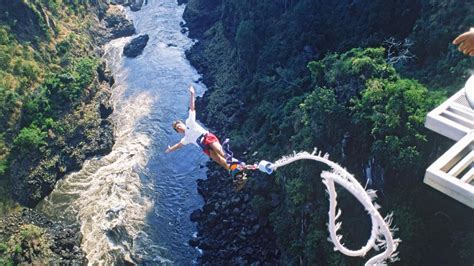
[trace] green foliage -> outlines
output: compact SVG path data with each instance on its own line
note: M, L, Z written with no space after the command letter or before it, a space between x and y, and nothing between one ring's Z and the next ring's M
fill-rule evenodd
M24 115L23 120L24 124L29 124L33 122L40 125L43 124L44 119L52 114L53 110L51 100L47 98L47 93L45 89L41 89L39 93L28 100L24 105L23 111Z
M8 247L6 244L2 243L0 243L0 264L8 266L12 265L13 266L13 261L11 257L7 255Z
M474 58L465 56L457 50L455 46L451 44L452 40L458 35L466 31L474 25L474 5L464 1L444 1L424 0L419 2L421 2L423 11L417 20L408 38L413 41L412 51L416 56L416 62L402 69L402 73L410 77L415 78L425 84L432 90L440 90L444 91L448 90L450 95L463 86L469 75L468 69L471 69L474 63Z
M56 47L58 54L62 56L66 55L69 51L70 52L74 45L77 45L77 35L73 33L72 33L67 36L67 37L60 41Z
M89 1L35 0L29 1L5 1L0 4L0 215L12 208L13 202L10 196L11 183L18 182L20 175L35 167L41 156L50 156L59 149L56 141L64 141L63 135L68 133L78 125L65 125L63 121L66 114L71 112L92 91L91 87L96 75L98 59L90 48L91 42L89 24L94 18L94 13L86 8L91 5ZM0 256L0 264L7 264L11 259ZM35 160L23 160L28 157ZM49 132L51 139L47 139Z
M41 129L34 125L21 129L19 133L16 137L13 142L15 148L26 151L31 150L38 150L42 147L47 145L47 142L45 140L47 136L47 133L42 131Z
M8 243L0 243L0 262L9 265L15 265L24 263L25 261L29 261L43 265L50 261L52 254L50 247L50 240L46 233L45 229L32 224L25 224L20 226L19 232L13 234L7 242Z
M451 224L465 234L471 229L464 216L471 211L453 208L458 206L422 183L424 170L447 146L445 141L426 130L423 125L425 116L442 98L461 88L474 59L461 55L451 43L455 36L474 24L473 6L464 1L403 0L373 1L309 1L303 0L281 1L221 1L211 7L202 0L189 0L192 15L206 16L206 30L199 26L200 41L189 54L192 61L198 61L199 70L209 75L209 89L202 103L206 107L202 121L213 126L240 143L247 140L237 154L245 150L258 153L259 158L276 159L295 150L312 150L315 146L330 154L332 159L346 167L364 184L381 192L384 207L395 212L395 224L406 227L408 231L399 232L402 239L401 247L408 242L401 255L402 264L449 264L470 265L473 261L458 255L460 248L451 248L456 241L446 237L438 241L439 234L450 235L448 227L433 223L433 214L441 210L453 218ZM363 260L345 258L332 251L332 247L326 240L327 201L318 177L319 171L302 163L291 166L291 170L280 169L273 180L254 189L257 201L252 205L265 217L270 216L282 255L282 264L325 265L361 265ZM416 57L403 66L386 64L388 54L384 48L366 48L387 45L384 41L392 37L401 41L407 39L415 44L409 49ZM241 105L229 111L227 100L229 87L238 90L238 99L243 99ZM358 214L344 211L345 218L355 221ZM254 47L249 47L249 40L257 38ZM464 238L457 237L460 243L471 243ZM359 235L354 241L364 242ZM273 198L280 198L276 207ZM465 249L461 254L468 254L470 249ZM407 201L414 204L405 208ZM191 22L196 16L188 16Z
M73 65L68 69L60 73L54 73L46 78L41 91L38 97L47 96L50 100L51 104L56 110L60 110L65 106L73 104L83 96L84 92L93 80L95 78L97 66L98 65L97 60L87 57L85 58L81 58ZM48 100L47 98L44 102Z
M84 89L87 86L92 82L95 77L96 73L96 70L98 66L98 60L94 58L90 57L82 57L74 67L74 75L77 81L77 87Z
M0 178L3 174L4 175L8 168L8 162L7 160L9 151L6 142L5 144L5 140L4 133L0 133Z
M44 229L41 228L33 225L29 226L25 226L20 230L20 234L21 238L27 240L32 240L41 237L44 233Z
M19 60L15 62L14 61L13 70L13 74L19 76L24 77L27 81L28 79L27 84L31 84L37 81L38 77L41 73L40 68L36 62L27 60Z
M0 176L5 174L8 169L8 162L6 156L5 158L1 158L0 161Z
M306 188L307 188L301 179L290 179L286 185L287 192L287 196L292 203L292 204L297 205L301 205L306 202L306 198L304 196L308 194L305 189Z
M20 97L19 96L15 91L7 88L1 84L0 85L0 113L1 111L0 120L0 129L2 129L2 131L7 129L8 125L6 124L8 123L12 113L14 113L17 108L18 102ZM2 75L2 74L0 70L0 79Z
M353 49L345 53L328 55L321 60L309 62L308 67L312 75L313 90L303 97L295 97L285 105L283 115L288 116L281 119L287 123L298 117L301 122L294 127L284 127L292 132L291 140L299 146L293 147L308 150L315 146L329 152L334 160L343 161L345 166L352 168L351 172L362 173L360 167L372 160L376 161L387 183L395 182L402 173L420 173L424 159L431 150L423 123L428 110L433 108L438 99L417 81L400 78L393 67L386 63L383 48L369 48L367 49ZM287 173L283 171L284 187L281 193L285 196L285 203L272 213L272 221L280 243L290 262L299 257L306 263L311 264L348 261L338 256L326 256L330 248L320 242L327 233L322 226L323 222L321 218L304 214L323 211L316 203L324 205L328 203L316 201L319 184L313 182L319 178L309 177L304 173L317 173L321 170L311 170L301 166ZM308 223L315 226L307 230L307 235L303 236L298 233L300 227ZM409 241L416 241L418 236L403 234ZM374 184L375 188L384 184L376 180ZM352 219L350 215L361 215L349 212L345 219ZM413 222L420 218L414 216ZM296 105L295 98L301 103ZM316 250L316 255L309 251ZM403 176L405 180L411 176Z
M14 247L12 252L15 254L19 254L23 251L20 244L16 244Z
M7 245L4 243L0 243L0 252L5 252L7 249Z
M282 121L294 119L298 113L302 122L295 129L291 139L303 149L308 150L315 146L329 152L334 160L343 161L345 166L349 166L352 173L363 173L361 166L365 166L370 161L376 162L379 172L372 174L374 188L381 189L388 184L409 184L414 187L413 193L419 192L415 188L421 185L415 176L422 174L426 166L424 162L435 149L429 139L424 124L426 115L440 100L439 95L428 91L426 87L414 80L400 78L393 67L385 62L383 49L377 48L353 49L343 54L330 54L321 60L310 62L308 67L312 74L314 90L305 96L299 105L287 103L284 114L290 115ZM311 203L314 196L314 190L308 189L318 184L309 185L304 173L309 171L294 171L285 175L284 193L286 204L272 213L275 233L285 235L279 238L279 242L285 249L286 254L293 258L301 257L309 263L318 263L322 259L308 254L302 254L302 250L316 249L320 227L316 227L308 231L308 237L303 237L291 231L295 224L305 224L297 220L288 221L289 216L306 217L298 209ZM400 209L394 210L405 219L400 225L406 227L401 236L404 241L408 241L418 248L421 237L413 233L425 225L421 218L412 210ZM403 255L412 261L421 263L421 256L409 253L410 248L402 250ZM390 198L392 189L386 189L386 197L397 203L398 197ZM377 175L384 175L384 184L377 179ZM318 224L317 218L307 218L314 224ZM339 259L328 257L326 263ZM405 191L411 189L404 186ZM351 219L349 212L347 219ZM312 212L318 211L317 207Z
M235 41L239 49L239 56L244 60L250 64L253 60L253 56L255 53L255 49L258 42L258 38L256 32L254 28L254 24L249 21L244 21L240 22L236 32Z
M341 127L342 123L333 123L330 121L345 120L346 115L347 115L343 105L339 104L336 98L335 91L327 88L316 88L313 92L308 95L300 105L299 108L301 110L302 116L301 120L304 126L302 130L306 133L304 139L310 140L311 139L316 140L316 142L310 142L308 146L313 145L322 148L326 145L317 140L338 140L342 138L343 131ZM308 135L312 135L312 138L307 138Z
M354 123L358 126L363 127L370 127L365 131L370 134L371 138L375 140L373 144L372 151L375 158L379 158L380 163L389 172L394 174L399 172L399 165L405 165L404 169L414 170L423 158L421 157L420 147L427 145L427 139L424 127L424 123L427 112L434 107L435 99L429 94L427 89L416 81L404 79L398 79L394 81L376 78L368 80L366 84L366 88L362 93L361 97L353 100L351 109Z

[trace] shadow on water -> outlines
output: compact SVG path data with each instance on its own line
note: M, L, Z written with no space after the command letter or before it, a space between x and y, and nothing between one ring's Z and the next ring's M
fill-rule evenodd
M166 147L179 141L182 136L174 132L171 127L172 120L186 118L189 102L188 86L192 81L199 96L205 89L203 85L198 83L200 76L185 58L185 50L190 48L193 42L179 31L184 6L178 6L175 0L150 1L141 11L128 14L135 24L138 34L149 34L150 39L141 56L131 59L122 57L122 48L132 37L115 40L108 44L105 57L114 75L116 83L113 88L112 99L114 110L112 117L115 127L115 144L110 154L86 161L81 171L69 175L58 183L53 193L40 204L39 208L48 214L80 224L83 237L82 246L91 264L112 264L126 260L146 264L191 264L200 253L186 243L197 229L189 219L191 212L202 205L202 200L197 191L196 179L205 177L206 168L202 167L208 159L195 145L189 145L171 154L165 154Z

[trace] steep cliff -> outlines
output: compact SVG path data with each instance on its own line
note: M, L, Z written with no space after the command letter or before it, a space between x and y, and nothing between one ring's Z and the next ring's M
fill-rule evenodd
M422 184L424 169L451 144L423 128L424 115L447 95L460 88L467 77L467 69L473 66L473 60L460 54L450 42L454 37L474 24L473 6L461 1L297 1L248 1L244 3L224 0L212 2L189 0L184 17L191 36L200 40L186 55L204 76L204 81L209 89L199 103L200 119L222 136L231 137L235 153L252 162L261 159L273 160L294 150L312 150L316 145L360 178L360 182L378 191L385 212L393 210L396 224L401 228L397 235L404 241L400 247L401 264L472 263L472 233L466 220L474 219L472 211ZM252 210L259 214L259 219L268 216L284 263L317 264L359 264L361 260L344 258L332 251L331 243L327 243L326 223L327 205L324 191L317 177L321 169L316 166L302 164L279 172L273 177L255 175L245 193L250 193ZM350 222L343 229L349 237L348 244L354 246L361 245L368 233L368 222L360 208L350 203L351 198L342 191L343 213ZM219 246L204 252L205 261L209 262L219 258ZM203 239L217 236L203 227L200 233ZM253 256L244 257L255 263ZM216 243L223 243L218 235Z
M114 81L105 64L101 60L102 44L115 37L134 34L133 24L115 9L106 13L108 5L98 0L91 4L59 3L55 1L33 1L23 0L0 3L0 110L0 209L0 264L38 263L49 264L53 263L82 264L87 262L80 246L81 236L77 229L60 221L51 221L36 211L16 207L18 203L32 208L52 191L57 181L70 172L80 168L84 160L92 156L108 153L113 145L113 129L109 117L113 110L109 101L110 87ZM100 17L117 21L115 25L107 25Z

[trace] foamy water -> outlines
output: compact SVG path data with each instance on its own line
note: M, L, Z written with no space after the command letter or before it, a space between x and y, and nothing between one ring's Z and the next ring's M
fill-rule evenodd
M187 86L193 81L199 95L205 88L197 82L200 77L185 58L184 52L192 46L193 42L179 31L184 6L178 7L175 0L150 1L141 11L127 14L134 20L138 34L149 33L150 39L142 55L134 59L122 58L122 48L132 37L117 39L107 45L105 57L114 75L116 83L112 89L114 112L111 117L115 127L115 144L110 155L88 160L80 171L70 174L58 183L53 193L37 207L51 216L59 217L80 225L83 236L82 247L91 265L106 265L128 261L147 264L192 264L200 252L188 246L187 241L195 231L195 226L189 220L189 214L203 203L196 190L196 178L205 178L205 168L200 167L208 159L192 144L172 154L164 154L167 145L176 143L180 138L171 128L171 121L186 117L189 100Z

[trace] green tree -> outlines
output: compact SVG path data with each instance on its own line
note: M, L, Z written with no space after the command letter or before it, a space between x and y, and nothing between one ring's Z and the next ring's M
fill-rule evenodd
M351 107L353 123L365 127L369 127L367 131L370 135L373 141L372 152L386 170L394 174L400 172L400 165L404 165L403 169L409 169L412 171L417 168L423 158L422 148L427 145L426 131L424 128L424 123L427 112L434 107L435 100L425 87L413 80L403 79L398 79L394 81L376 78L368 80L366 84L366 89L361 93L361 97L354 98L352 102L353 107Z
M6 143L5 142L4 133L1 133L0 136L0 176L4 175L8 168L8 155L9 151Z
M256 51L255 48L258 42L258 38L255 31L254 24L249 21L243 21L240 22L235 35L235 41L239 49L238 49L240 57L248 64L253 65L253 62L255 62L254 56Z
M19 134L15 138L13 143L15 147L21 150L38 150L42 147L47 145L47 142L45 140L47 136L46 132L41 131L41 129L34 125L30 125L29 127L26 127L20 130Z

